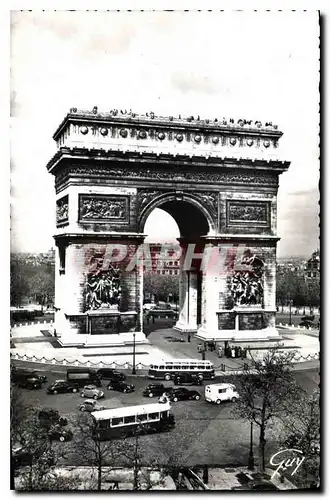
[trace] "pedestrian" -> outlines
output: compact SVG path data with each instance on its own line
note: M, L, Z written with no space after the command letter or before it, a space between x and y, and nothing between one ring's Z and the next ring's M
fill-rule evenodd
M235 358L239 357L238 356L238 346L235 346L234 351L235 349Z
M191 336L192 335L188 334L188 343L192 342L191 341Z
M238 356L237 357L241 358L242 354L242 350L241 346L238 346Z
M218 357L221 358L223 354L223 350L221 346L218 348Z
M235 358L235 349L236 348L232 347L231 352L231 357L234 358Z

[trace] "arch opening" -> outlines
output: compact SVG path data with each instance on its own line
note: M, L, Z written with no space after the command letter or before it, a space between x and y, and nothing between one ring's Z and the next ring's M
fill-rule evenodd
M196 252L201 251L200 241L202 237L208 235L213 229L203 208L198 206L193 200L179 200L173 197L163 200L156 200L148 207L141 219L142 224L141 228L147 236L146 242L150 245L152 261L154 254L153 243L156 250L161 251L157 246L157 241L172 243L178 248L179 244L175 242L179 236L182 251L181 258L169 255L162 269L157 268L144 275L144 299L150 296L150 276L161 275L160 279L153 281L165 290L167 280L172 283L171 296L175 297L175 306L179 302L177 322L175 327L181 331L190 331L195 332L202 321L202 284L203 276L198 265L188 270L183 269L185 257L185 241L196 244ZM165 213L172 218L172 224L164 224L164 231L161 238L158 238L159 232L156 219L166 221ZM153 238L153 229L156 225L157 238ZM154 213L157 208L157 214Z

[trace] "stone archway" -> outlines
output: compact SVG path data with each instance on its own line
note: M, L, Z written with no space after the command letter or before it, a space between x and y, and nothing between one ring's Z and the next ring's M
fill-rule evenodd
M190 297L189 312L196 287L203 294L199 321L184 309L183 301L177 328L196 332L202 339L265 339L279 336L275 328L275 265L277 237L276 230L276 207L279 175L288 169L290 163L280 159L278 144L282 134L275 125L258 121L180 118L119 112L115 110L102 114L95 108L91 112L72 108L53 135L58 149L46 167L55 177L56 201L56 266L55 299L57 310L54 323L64 345L94 343L123 344L132 340L133 333L138 342L144 340L142 316L142 266L128 267L145 238L144 225L153 208L160 207L174 217L180 229L180 244L187 255L189 242L197 245L197 250L225 256L225 270L202 269L202 279L197 287L191 284L194 279L189 272L201 272L198 264L202 259L197 257L188 272L181 294ZM259 257L264 264L261 289L253 280L246 285L247 295L253 297L258 292L258 300L231 301L230 279L244 258L245 252ZM124 258L118 249L112 254L114 246L124 248Z
M179 293L179 318L174 328L183 332L196 332L202 321L202 286L203 273L200 272L200 265L189 265L189 269L185 269L184 266L187 250L187 244L193 246L194 252L203 252L204 243L204 238L214 234L216 221L213 206L205 203L205 200L199 200L198 193L193 194L178 192L170 192L164 193L153 191L153 199L144 205L139 216L139 231L144 233L144 226L148 217L155 208L161 208L174 218L178 226L180 233L180 237L178 240L180 247L180 270ZM210 195L209 199L213 200Z

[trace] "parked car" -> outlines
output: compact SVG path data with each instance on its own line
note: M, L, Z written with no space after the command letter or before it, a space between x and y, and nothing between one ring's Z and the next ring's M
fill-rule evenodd
M50 440L52 441L54 440L63 442L65 441L69 441L72 439L73 435L72 431L69 429L63 429L62 425L57 424L49 429L48 435Z
M104 392L100 389L98 388L94 385L86 385L83 389L81 393L81 397L92 398L96 400L104 397Z
M109 381L111 382L107 385L107 389L110 390L114 390L125 393L129 393L134 392L135 388L136 387L132 384L127 384L126 382L120 381Z
M219 405L224 401L229 401L234 402L240 397L236 389L235 385L227 383L221 383L219 384L213 384L205 386L205 399L207 402L211 402L215 403Z
M156 396L160 396L165 393L168 388L169 387L165 387L163 384L159 383L154 383L156 384L151 384L147 385L143 391L143 396L151 397Z
M186 373L181 373L183 374L178 374L174 375L173 379L174 385L201 385L203 384L203 380L197 375Z
M34 370L29 370L18 368L14 366L12 366L11 371L11 378L13 382L16 382L17 380L34 378L39 380L42 384L43 383L47 381L47 377L38 373Z
M303 319L299 324L300 327L311 328L319 328L319 322L309 321L311 320Z
M27 450L26 450L22 447L17 447L12 450L12 454L13 466L16 469L20 467L26 466L31 464L33 460L33 454Z
M190 390L186 388L182 387L178 388L173 388L169 389L166 393L169 399L174 402L186 400L198 400L202 397L201 396L199 392L195 390Z
M79 390L79 385L74 383L67 382L64 380L57 380L47 388L47 393L49 394L53 394L55 395L59 393L77 393Z
M147 311L147 318L170 318L174 319L177 318L177 312L173 310L169 304L165 303L161 303L159 302L158 304L151 308Z
M45 427L49 427L58 424L61 426L65 426L68 422L66 417L61 416L58 411L58 410L51 408L43 408L39 410L38 417L39 420L41 425Z
M143 311L146 312L147 312L154 307L155 307L155 304L153 303L146 303L144 304L143 305Z
M42 384L40 380L36 378L32 377L28 377L30 378L20 378L15 381L15 383L18 387L22 388L31 389L40 389L42 386Z
M40 389L42 385L47 379L45 375L40 375L35 371L30 371L14 367L11 368L11 381L17 385L18 387L30 389Z
M93 399L88 399L86 400L78 406L78 409L81 411L86 411L90 412L103 410L107 408L106 407L97 403L97 401Z
M37 450L33 453L29 450L21 446L13 448L12 453L12 460L13 468L16 469L26 466L31 465L36 458L39 458L43 453L43 449ZM50 467L56 464L53 456L49 456L46 460L46 464Z
M96 375L101 379L115 380L122 381L126 379L126 377L123 373L118 371L114 369L106 368L102 368L98 370L97 369Z

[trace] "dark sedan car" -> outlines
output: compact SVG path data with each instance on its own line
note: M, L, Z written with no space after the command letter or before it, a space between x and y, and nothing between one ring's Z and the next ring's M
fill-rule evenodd
M30 377L28 378L20 378L15 381L15 383L18 387L28 389L39 389L42 387L42 383L38 378Z
M160 396L164 394L167 390L168 388L163 385L164 384L158 383L154 383L156 384L151 384L147 385L143 391L143 396L151 397L156 396Z
M101 379L106 379L111 380L122 381L126 379L126 377L123 373L118 371L114 369L106 368L102 368L98 370L97 369L96 375Z
M13 466L15 469L20 467L23 466L31 465L33 461L33 455L30 451L26 450L22 447L17 447L19 448L14 448L12 452L12 460Z
M176 374L173 379L174 385L184 385L182 384L189 385L202 385L203 381L198 375L186 373L179 373L181 374Z
M77 393L79 390L79 385L77 384L68 382L64 380L57 380L47 388L47 393L49 394L53 394L55 395L59 393Z
M62 441L60 442L68 441L72 440L73 434L71 430L69 429L63 429L63 427L62 426L58 424L51 428L48 432L49 439L52 441Z
M51 408L43 408L39 410L38 417L40 423L43 427L48 428L58 425L63 426L67 425L67 418L60 415L58 411L58 410Z
M202 397L201 396L199 392L195 390L190 390L186 388L181 387L179 388L174 388L169 390L168 389L166 393L169 399L174 402L186 400L198 400Z
M41 384L47 381L47 377L44 375L42 375L33 370L29 370L18 368L14 366L12 366L11 371L11 380L15 383L23 382L23 383L27 380L33 379L37 379Z
M128 384L122 381L109 381L111 382L107 385L107 389L110 390L114 390L125 393L129 393L134 392L135 388L136 387L132 384Z

